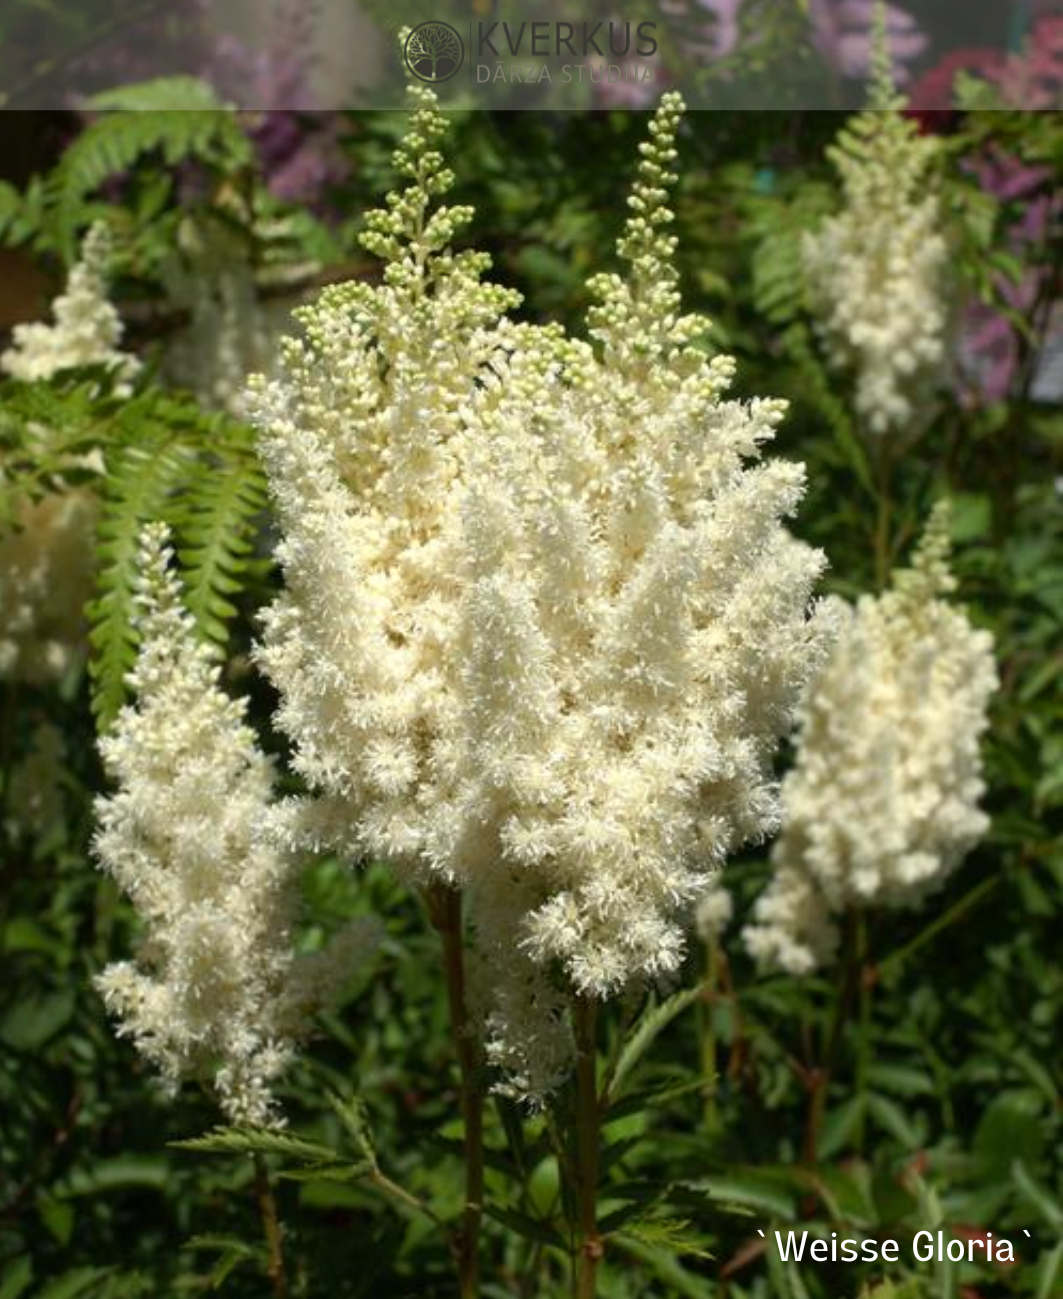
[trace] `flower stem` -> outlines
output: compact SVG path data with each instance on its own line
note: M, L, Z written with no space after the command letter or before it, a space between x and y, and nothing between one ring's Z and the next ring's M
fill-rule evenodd
M880 591L885 589L889 581L892 557L892 492L890 456L884 447L880 454L880 471L879 492L874 540L875 572L876 587Z
M715 1025L715 1011L718 994L719 971L718 944L715 936L710 934L705 941L705 975L703 999L701 1005L701 1067L705 1085L704 1120L706 1131L711 1134L715 1132L717 1125L717 1095L718 1052Z
M597 1230L597 1199L599 1170L601 1113L597 1087L596 1052L596 1030L597 1004L591 997L577 996L574 1007L574 1022L576 1042L575 1133L575 1188L577 1215L576 1252L574 1260L574 1299L595 1299L598 1266L603 1255L603 1242Z
M865 1139L869 1068L871 1057L871 1003L873 979L873 971L869 958L868 926L866 914L862 911L856 916L856 955L858 986L858 1028L856 1070L856 1092L859 1103L859 1113L854 1141L857 1151L862 1153Z
M475 1299L479 1292L479 1249L484 1185L483 1096L478 1074L475 1042L468 1015L466 995L461 897L457 890L440 885L431 892L428 899L431 917L442 942L452 1037L459 1066L461 1108L464 1125L465 1192L462 1225L456 1244L456 1253L461 1299Z
M289 1291L283 1256L281 1232L276 1203L268 1169L262 1156L255 1154L254 1159L256 1197L267 1249L267 1272L275 1299L287 1299Z

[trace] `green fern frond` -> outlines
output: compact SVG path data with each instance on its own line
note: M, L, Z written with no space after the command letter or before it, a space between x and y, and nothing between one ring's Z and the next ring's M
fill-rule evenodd
M859 436L847 403L837 395L834 384L818 358L807 327L799 323L788 328L782 338L784 350L794 363L802 380L806 394L824 420L831 433L844 461L852 470L860 484L872 498L878 498L874 478L863 439Z
M136 640L132 619L139 536L145 522L167 517L172 498L180 482L189 474L193 451L183 442L166 443L165 438L157 436L119 448L111 458L102 496L97 548L98 568L96 594L88 609L91 647L90 672L93 688L92 706L101 730L110 726L126 699L126 677L135 660Z
M222 105L208 88L192 78L176 77L131 86L96 97L91 106L106 111L70 144L48 181L49 199L55 213L61 246L67 258L72 256L76 231L84 222L87 199L110 177L126 171L148 155L158 154L168 167L193 159L223 170L234 170L252 165L252 148L233 111Z
M200 634L219 649L225 648L237 609L233 597L248 584L254 565L254 537L266 494L263 474L256 458L250 428L224 416L205 413L188 397L149 390L123 407L112 428L97 545L97 596L90 608L94 707L101 729L109 725L126 698L125 678L135 658L136 636L131 621L138 541L144 523L165 520L174 529L189 608Z
M0 531L11 524L27 501L37 500L60 487L92 482L98 476L91 457L112 422L115 402L101 396L101 385L108 382L106 374L91 369L69 373L62 381L28 383L11 379L0 381Z
M253 556L256 521L266 501L265 477L254 455L249 432L246 437L233 437L231 445L201 460L187 489L187 508L179 526L179 553L188 607L204 637L221 648L227 643L229 624L237 612L231 597L241 590Z
M803 245L806 233L816 228L830 209L831 195L827 186L809 183L787 201L781 202L776 198L756 198L747 206L748 236L752 242L752 284L754 307L771 324L784 325L798 318L805 306L806 292Z
M106 90L90 98L87 106L93 111L151 112L213 112L227 110L230 106L220 99L210 85L194 76L173 75Z
M22 196L18 190L8 182L0 180L0 242L5 242L9 234L17 225L23 213L23 203Z

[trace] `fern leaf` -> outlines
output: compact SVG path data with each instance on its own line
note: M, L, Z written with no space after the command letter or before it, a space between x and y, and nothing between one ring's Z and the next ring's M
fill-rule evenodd
M111 724L126 699L126 677L135 659L136 639L132 624L138 541L144 523L165 516L167 502L183 476L188 473L192 455L190 447L179 441L168 443L157 437L118 448L109 467L102 498L97 550L98 563L97 594L89 606L93 708L102 731Z
M858 434L847 406L835 393L831 380L816 355L807 328L801 324L794 324L786 331L782 340L784 349L794 362L803 380L807 394L827 423L842 456L870 497L877 499L873 473L863 441Z
M211 86L197 77L186 75L173 75L110 89L99 93L89 99L88 107L94 111L155 112L190 111L224 111L228 106L219 99Z
M228 626L237 611L231 597L242 588L242 580L252 560L257 519L266 499L264 475L254 455L249 434L217 453L204 457L189 485L187 507L179 527L179 550L188 607L204 637L221 648L228 640Z
M72 255L77 228L84 222L86 200L110 177L128 170L147 155L158 154L171 167L191 159L228 171L251 165L252 148L234 113L220 104L209 89L191 78L177 77L123 88L98 97L94 106L118 111L107 111L70 144L48 182L50 202L54 205L60 245L68 258Z
M23 204L22 197L18 190L7 181L0 181L0 242L5 242L18 223L23 213Z
M626 1237L633 1238L653 1247L664 1248L671 1254L710 1260L714 1257L706 1248L704 1237L691 1228L691 1223L686 1219L647 1217L628 1222L625 1226L624 1233Z

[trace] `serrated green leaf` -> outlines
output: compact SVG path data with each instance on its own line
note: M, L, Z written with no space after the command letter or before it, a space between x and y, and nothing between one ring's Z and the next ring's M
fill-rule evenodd
M192 1151L197 1153L267 1155L321 1165L333 1165L343 1162L332 1148L279 1131L219 1127L204 1136L168 1143L173 1148Z
M618 1057L616 1065L609 1079L606 1100L610 1102L622 1093L624 1084L661 1032L701 996L704 989L699 985L673 994L662 1003L649 1006L640 1017Z
M736 1205L741 1210L753 1209L774 1218L792 1220L796 1214L797 1194L777 1175L767 1174L751 1168L730 1171L693 1181L685 1181L679 1184L685 1189L704 1195L722 1210Z

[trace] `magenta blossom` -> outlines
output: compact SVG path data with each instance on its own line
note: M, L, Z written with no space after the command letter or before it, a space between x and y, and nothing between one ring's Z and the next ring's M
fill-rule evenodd
M1050 192L1051 173L1047 168L1027 166L1013 156L995 150L974 162L971 168L982 188L1002 203L1020 206L1020 213L1007 232L1008 248L1028 266L1018 282L1001 279L996 287L1002 302L1022 317L1029 316L1043 289L1046 270L1035 263L1036 251L1042 243L1059 202ZM1020 340L1015 327L1007 317L988 303L974 302L966 309L961 323L958 352L961 400L969 406L1006 400L1020 360Z

